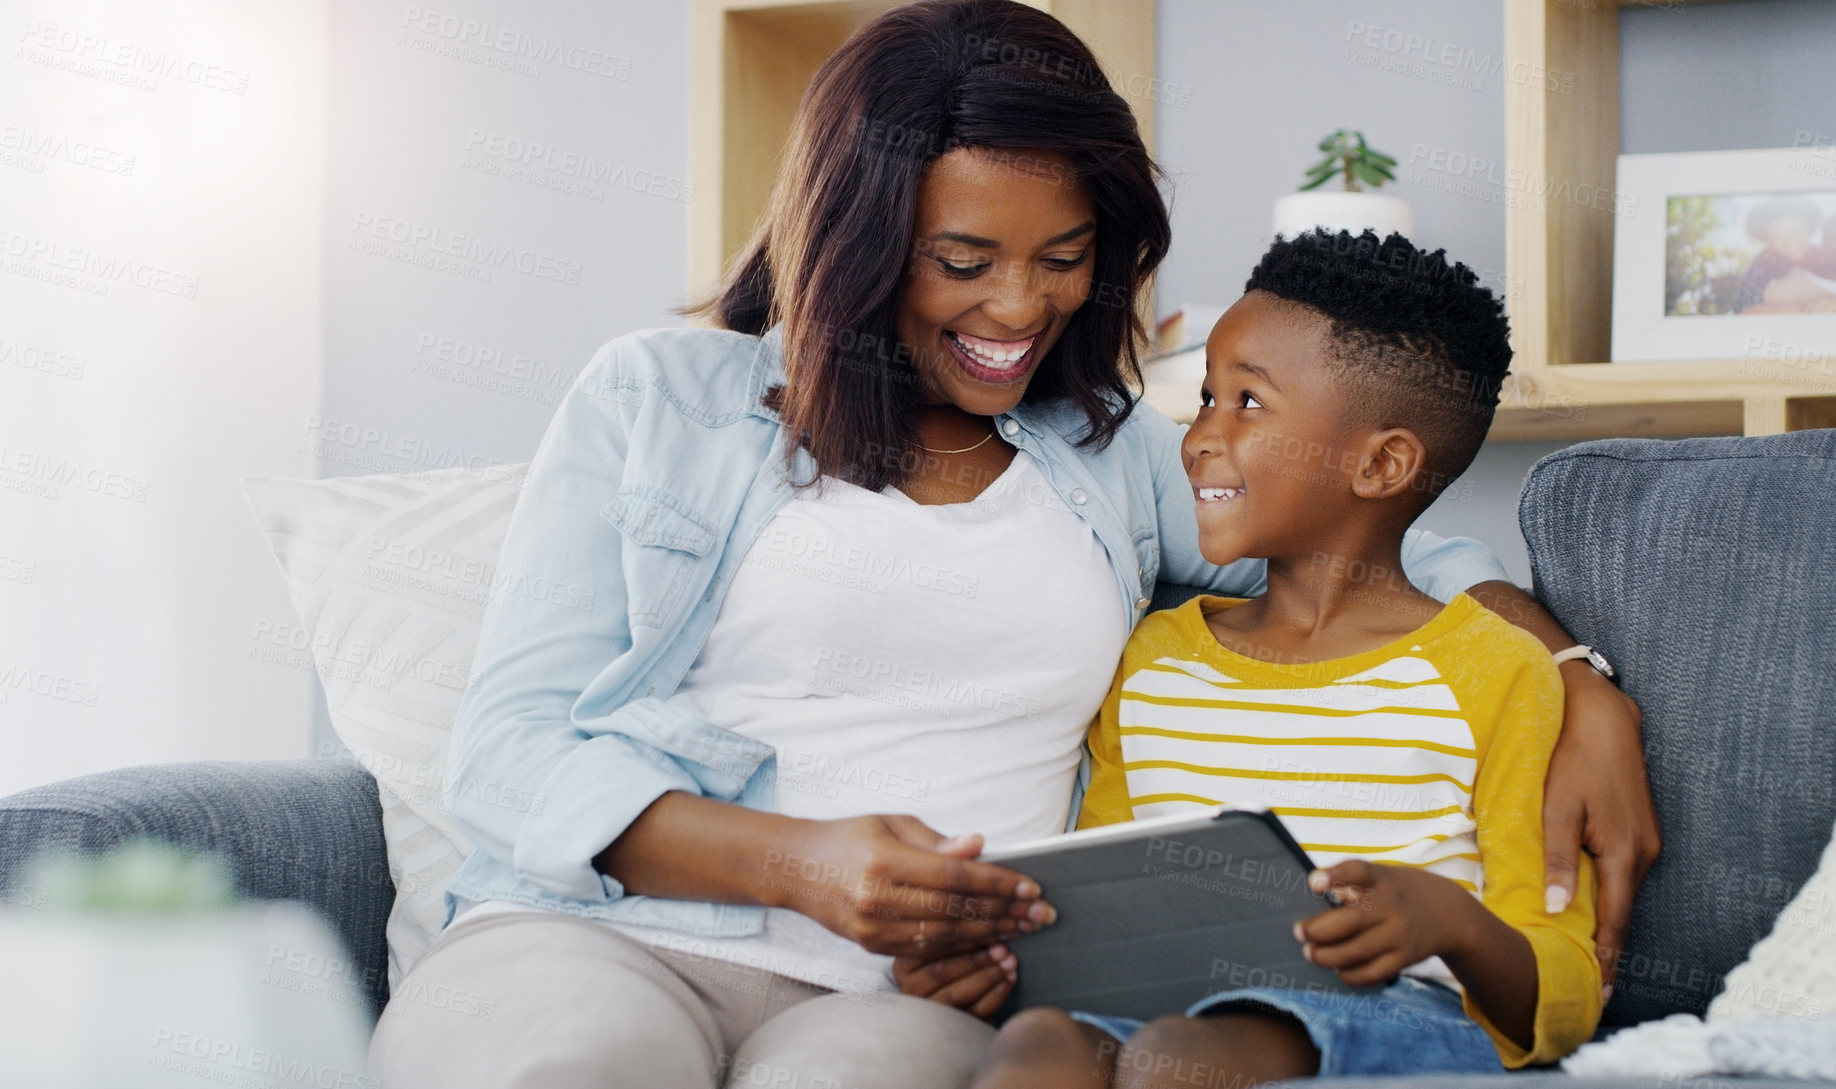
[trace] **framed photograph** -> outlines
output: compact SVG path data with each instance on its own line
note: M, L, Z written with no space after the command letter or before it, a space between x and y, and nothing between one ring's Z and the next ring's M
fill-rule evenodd
M1836 354L1836 157L1821 147L1670 154L1621 155L1618 159L1618 206L1623 210L1616 220L1611 358L1615 362L1740 358L1778 349L1808 354Z

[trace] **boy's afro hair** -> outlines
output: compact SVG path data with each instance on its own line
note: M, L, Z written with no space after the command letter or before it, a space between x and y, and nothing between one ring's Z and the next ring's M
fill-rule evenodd
M1398 232L1380 240L1374 231L1333 233L1321 228L1287 239L1278 236L1249 278L1244 291L1264 291L1318 312L1330 320L1331 360L1361 421L1378 428L1407 427L1420 437L1428 449L1427 478L1422 485L1429 500L1469 466L1489 429L1512 355L1503 304L1466 265L1448 260L1444 249L1426 253Z

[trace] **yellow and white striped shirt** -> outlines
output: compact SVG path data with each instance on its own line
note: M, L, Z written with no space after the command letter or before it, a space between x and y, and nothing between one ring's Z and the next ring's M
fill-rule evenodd
M1589 1037L1600 1012L1598 964L1593 955L1593 873L1584 861L1581 895L1559 916L1544 912L1541 809L1544 777L1562 722L1563 688L1558 670L1540 642L1462 594L1422 628L1375 650L1324 662L1282 665L1243 656L1220 646L1203 615L1240 602L1205 594L1143 619L1134 631L1088 742L1094 763L1078 827L1089 827L1226 805L1270 808L1320 866L1355 857L1424 868L1462 885L1531 941L1540 970L1536 1046L1527 1052L1496 1031L1469 1000L1468 1013L1491 1033L1507 1066L1553 1061Z

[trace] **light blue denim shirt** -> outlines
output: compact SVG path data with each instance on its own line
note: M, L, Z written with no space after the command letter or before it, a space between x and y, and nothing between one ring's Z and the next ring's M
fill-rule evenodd
M761 907L630 895L591 863L657 796L676 789L771 812L776 772L773 748L704 721L678 687L707 638L727 589L752 541L792 495L791 479L814 479L814 462L801 447L787 475L782 420L759 401L767 389L784 381L780 327L761 337L709 329L652 329L621 336L601 348L568 391L536 452L497 564L500 578L557 591L509 596L488 608L452 739L444 796L456 821L477 847L445 890L448 923L459 899L505 899L581 916L725 936L757 933L765 915ZM1199 552L1195 508L1179 449L1183 428L1141 403L1103 451L1072 447L1086 420L1075 405L1061 401L1022 405L994 419L1003 440L1030 453L1067 507L1085 518L1109 557L1130 628L1146 613L1157 579L1245 597L1262 591L1264 564L1256 559L1215 567ZM1443 601L1475 583L1508 577L1493 555L1477 542L1411 531L1404 548L1405 571L1418 586ZM990 630L1009 631L1025 617L990 616Z

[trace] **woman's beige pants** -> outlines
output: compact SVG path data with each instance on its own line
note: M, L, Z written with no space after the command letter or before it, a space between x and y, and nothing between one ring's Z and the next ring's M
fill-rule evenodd
M602 924L556 913L517 912L462 921L446 930L405 976L379 1021L368 1058L371 1083L379 1089L713 1089L756 1086L783 1089L960 1089L968 1083L994 1032L987 1024L961 1011L899 994L839 994L770 972L638 942Z

